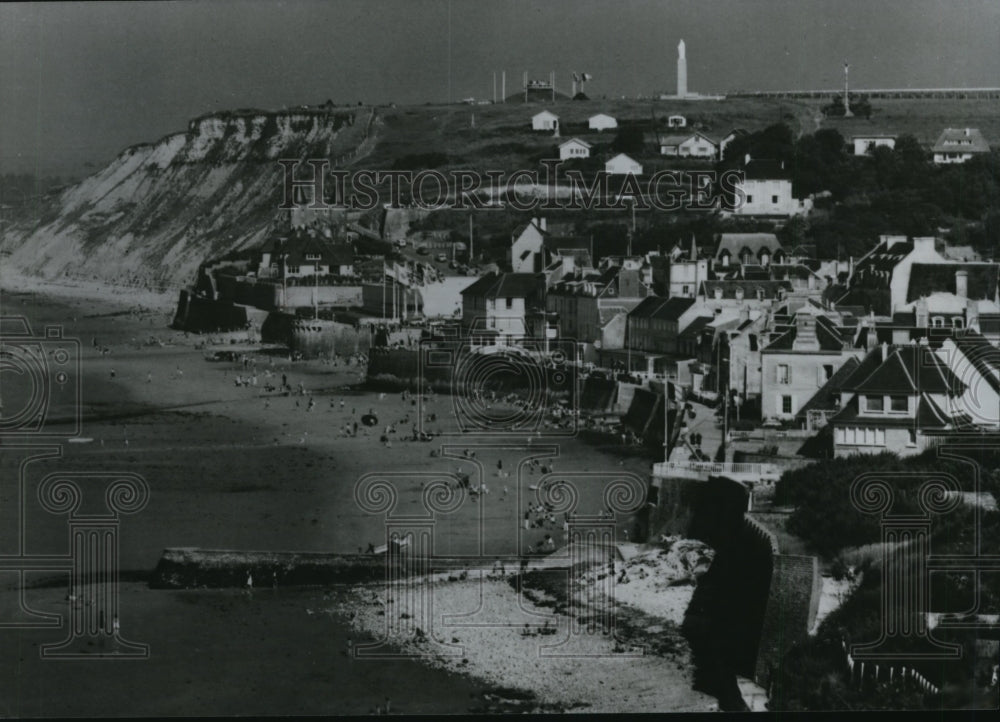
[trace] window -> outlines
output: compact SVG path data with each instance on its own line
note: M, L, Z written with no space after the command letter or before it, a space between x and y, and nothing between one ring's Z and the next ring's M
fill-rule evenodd
M690 286L688 285L683 285L682 288L682 294L687 295L690 291Z
M777 205L778 203L778 196L776 195L772 195L771 200L772 204Z
M300 269L299 266L288 266L286 271L290 274L295 274L299 273Z
M306 260L313 261L317 261L321 259L321 255L319 254L309 253L311 254L306 254Z
M870 412L884 412L884 397L880 395L865 395L866 406L866 410Z
M908 445L915 446L917 442L916 435L916 429L908 429Z
M782 414L791 414L793 413L792 409L793 401L791 396L785 395L781 397L782 409Z
M749 194L747 195L746 196L746 203L748 204L753 203L753 196Z
M513 299L509 297L505 299L505 304L507 309L512 309L513 307Z
M941 317L934 317L932 321L932 325L939 328L944 326L944 319Z
M890 410L893 412L908 412L908 396L890 396Z
M829 381L832 377L834 372L833 369L833 365L829 364L824 364L822 367L823 377L823 381Z
M960 317L952 317L952 327L957 329L961 329L964 325L964 320Z
M777 367L777 382L780 384L790 384L790 370L788 364L779 364Z

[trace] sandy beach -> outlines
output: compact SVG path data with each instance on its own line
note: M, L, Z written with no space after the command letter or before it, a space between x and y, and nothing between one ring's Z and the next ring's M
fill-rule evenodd
M424 502L419 474L469 474L473 484L488 484L489 494L466 496L461 505L433 522L436 554L502 555L537 546L547 534L562 544L561 519L523 528L524 509L536 503L541 468L520 462L532 455L560 474L587 473L578 484L578 513L598 514L606 505L599 473L647 475L650 462L613 444L594 447L577 439L477 438L441 436L432 443L403 440L417 410L412 398L360 390L364 366L301 361L260 353L239 333L210 338L169 330L174 300L161 294L100 292L85 285L12 285L3 280L0 314L27 316L35 333L54 323L81 342L82 431L73 442L61 438L62 456L28 463L22 480L29 488L54 469L94 472L131 471L143 476L151 488L148 506L138 514L122 518L120 555L123 573L140 579L151 571L165 547L187 546L214 549L356 552L386 542L387 514L366 512L357 502L355 486L374 470L395 480L396 514L417 511ZM154 592L137 587L122 600L122 626L135 638L169 639L166 629L180 619L212 649L241 632L239 618L223 624L216 618L189 614L186 594ZM610 659L636 675L635 711L701 708L712 701L691 690L686 660L630 662ZM447 668L421 687L443 691L427 697L427 712L463 711L481 706L482 700L467 700L492 685L515 686L531 681L511 672L490 674L490 663L464 670L461 683ZM243 706L231 697L186 695L175 707L156 707L174 692L143 681L155 665L130 665L122 683L147 687L148 695L114 714L141 714L144 708L229 714L261 710L249 700ZM32 552L65 548L66 521L30 508L25 519ZM369 691L348 703L336 663L326 696L333 710L369 712L383 692ZM276 614L292 626L312 624L314 612L331 605L311 604L259 610L270 625ZM46 684L82 685L88 674L84 665L56 667L42 665ZM219 664L259 666L273 657L265 644L258 649L222 651ZM450 397L440 395L426 403L442 433L455 430ZM310 656L330 654L326 643L301 627L296 649ZM185 668L184 655L172 644L160 643L152 652L165 667ZM230 349L247 352L247 362L207 362L205 354ZM11 452L0 455L2 478L16 480L21 459ZM605 686L577 666L560 670L558 677L581 676L580 688ZM343 431L368 412L379 417L379 426L351 435ZM441 442L469 449L473 456L456 460L440 457ZM0 505L0 518L11 531L19 526L15 505ZM41 697L26 695L20 708L54 712ZM496 614L503 618L518 600L497 593ZM560 699L564 683L538 689L539 700ZM80 705L60 708L60 714L89 714L96 708L81 698ZM633 519L623 514L616 521L620 538L633 527ZM289 661L288 683L309 670ZM397 701L399 709L423 696L403 691ZM284 380L294 392L288 395L265 389ZM684 613L679 606L672 612L660 610L671 625ZM388 446L380 441L386 425L397 427ZM14 585L5 583L0 595L11 604ZM668 667L673 671L670 684L654 683ZM451 603L460 609L468 603L464 589ZM146 599L157 599L158 614L147 613ZM585 698L596 709L604 693ZM236 384L255 375L258 383Z

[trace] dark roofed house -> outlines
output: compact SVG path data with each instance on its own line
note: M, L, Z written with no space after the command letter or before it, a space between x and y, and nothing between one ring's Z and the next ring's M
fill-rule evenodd
M722 233L719 242L715 255L716 264L724 269L733 264L757 264L765 266L772 262L780 262L784 260L785 254L780 242L774 234L768 233Z
M545 317L544 301L545 285L544 275L527 273L490 273L480 278L462 291L463 326L471 333L493 335L502 343L511 343L526 337L537 337L545 332L543 321Z
M841 390L841 410L829 420L834 432L834 455L839 456L862 453L874 454L889 451L902 455L918 454L931 445L943 434L968 427L971 421L958 401L967 386L929 346L916 344L895 347L884 344L869 353L843 383Z
M972 299L998 300L998 282L1000 282L1000 263L963 263L931 264L915 263L911 265L906 297L907 303L938 292L950 293ZM961 273L965 273L965 282L963 286Z
M354 253L350 247L342 243L335 243L312 230L296 229L287 234L273 236L259 248L258 278L283 278L290 279L317 276L349 276L354 274Z
M636 351L668 354L676 352L678 336L680 332L682 317L696 304L694 299L681 297L665 298L650 295L629 312L627 322L626 343L629 348Z

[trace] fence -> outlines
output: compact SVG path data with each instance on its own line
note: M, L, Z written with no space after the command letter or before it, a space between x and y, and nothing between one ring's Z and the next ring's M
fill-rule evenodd
M866 678L877 684L882 683L891 683L897 678L914 683L926 693L936 695L940 694L940 689L913 668L904 666L899 668L889 665L882 665L874 663L856 662L848 650L846 641L842 639L842 648L845 654L852 685L856 680L859 690L864 686Z
M693 461L676 461L674 462L661 462L653 465L653 475L661 477L680 476L694 472L700 476L719 475L732 475L742 477L750 477L755 481L770 483L777 481L781 475L781 471L776 465L764 463L703 462Z

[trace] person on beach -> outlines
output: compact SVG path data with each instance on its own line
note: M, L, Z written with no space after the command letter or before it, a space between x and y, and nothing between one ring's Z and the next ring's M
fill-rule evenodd
M110 370L110 379L113 380L115 379L116 375L115 369L113 368L111 369Z
M152 376L151 372L148 372L147 374L147 378L146 380L147 384L150 384L152 380Z
M246 590L247 596L252 596L253 586L252 574L248 571L246 582Z

